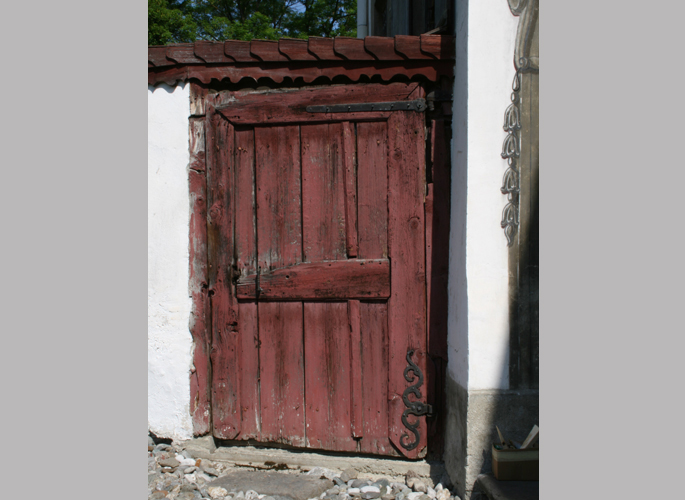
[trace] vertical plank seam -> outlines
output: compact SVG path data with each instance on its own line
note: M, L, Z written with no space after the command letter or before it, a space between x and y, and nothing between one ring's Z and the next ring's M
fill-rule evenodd
M209 231L208 222L209 211L211 207L209 203L208 154L207 136L208 134L207 123L207 119L203 128L204 140L205 144L204 153L205 168L203 174L205 177L205 203L207 212L204 220L206 234L205 255L206 268L207 272L206 276L207 286L207 302L205 306L205 311L206 329L208 330L207 341L210 344L207 346L208 356L208 371L207 375L209 412L208 421L208 430L210 435L213 435L213 416L212 393L212 381L213 373L211 355L211 348L213 344L212 300L209 294L210 275L209 264L210 266L209 257L210 254L208 236ZM205 112L206 114L205 119L209 115L207 108L208 103L203 95ZM210 137L212 144L210 147L214 145L214 138Z
M306 342L305 305L304 301L300 301L302 318L302 356L303 392L302 397L303 419L303 436L304 446L308 448L307 421L307 396L306 357ZM300 261L304 263L305 257L305 250L304 252L305 238L304 234L305 226L304 222L303 181L303 172L302 163L303 149L301 125L297 125L298 131L298 139L300 150L299 154L300 172L300 215L301 247L301 254Z
M211 286L211 272L209 233L209 219L214 197L212 193L213 183L210 187L210 182L213 178L209 173L210 164L210 149L215 147L216 139L212 122L214 114L214 108L213 103L208 94L205 105L206 113L205 124L205 170L207 186L207 216L206 220L207 228L207 259L208 267L207 271L208 293L208 325L209 331L208 340L209 344L208 369L209 398L210 408L208 422L210 435L214 436L214 423L213 419L214 407L213 372L212 353L214 342L213 299L213 292L210 296ZM211 145L207 146L207 140L208 134L211 140ZM214 160L214 155L212 154L211 159Z
M255 240L254 247L254 262L256 269L257 277L255 291L256 328L257 332L257 372L258 376L257 381L258 398L257 429L260 441L262 437L262 409L261 386L261 338L260 333L259 310L258 294L260 266L259 265L259 239L257 219L258 206L257 185L257 173L256 162L257 152L255 131L253 126L251 131L252 135L253 158L251 168L253 172L253 191L252 195L253 205L253 231Z

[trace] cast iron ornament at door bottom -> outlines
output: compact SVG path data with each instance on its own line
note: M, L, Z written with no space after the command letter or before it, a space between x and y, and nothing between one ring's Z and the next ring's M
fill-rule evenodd
M419 377L416 383L406 388L403 394L402 398L406 408L401 418L403 423L408 430L414 434L414 441L407 443L409 436L407 433L403 433L400 439L401 446L407 450L410 451L417 447L420 440L420 435L418 430L419 422L418 417L414 424L410 424L407 417L411 414L417 417L424 416L432 416L433 410L431 405L422 403L421 401L410 401L408 395L412 394L419 400L422 396L419 388L423 385L424 377L419 367L411 359L414 353L414 349L409 349L406 357L408 364L404 371L404 376L408 383L412 383Z

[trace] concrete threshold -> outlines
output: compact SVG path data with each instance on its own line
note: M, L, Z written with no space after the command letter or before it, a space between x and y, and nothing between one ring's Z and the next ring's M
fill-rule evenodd
M445 471L443 462L411 461L388 458L374 458L349 455L337 455L273 448L266 448L250 446L224 446L216 447L214 440L211 436L205 436L180 443L183 448L192 454L194 458L198 458L231 464L237 467L256 469L305 472L315 467L323 467L339 473L348 468L352 467L360 474L375 480L375 476L404 480L404 475L410 470L414 471L417 475L435 484L440 481Z

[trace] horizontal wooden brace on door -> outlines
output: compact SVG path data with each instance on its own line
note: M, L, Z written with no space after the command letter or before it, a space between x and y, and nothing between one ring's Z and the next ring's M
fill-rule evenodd
M317 105L307 106L306 111L310 113L338 113L361 112L386 111L414 111L423 112L426 108L426 101L421 98L410 101L378 102L374 103L355 103L345 104Z
M281 300L340 300L363 299L387 299L390 295L390 264L388 259L349 259L343 260L300 264L262 274L255 274L240 278L237 283L236 294L238 299Z

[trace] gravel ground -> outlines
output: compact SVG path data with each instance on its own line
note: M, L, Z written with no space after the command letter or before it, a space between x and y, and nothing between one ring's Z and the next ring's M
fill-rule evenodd
M155 444L151 437L148 437L148 484L149 500L157 500L166 498L170 500L193 500L197 499L226 500L290 500L289 492L285 491L280 495L267 496L257 490L237 491L230 491L220 486L212 486L212 481L238 470L245 470L245 467L235 467L225 463L196 458L176 444ZM334 486L312 500L367 500L371 499L390 500L461 500L440 483L434 486L409 470L402 483L395 478L364 477L351 468L341 472L315 467L309 471L299 470L282 471L286 473L305 474L310 477L325 478L333 482Z

